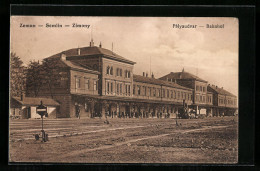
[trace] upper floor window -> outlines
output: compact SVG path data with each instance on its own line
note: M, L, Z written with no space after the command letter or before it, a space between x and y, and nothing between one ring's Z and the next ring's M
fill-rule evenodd
M117 91L116 89L118 95L119 93L119 83L117 83L117 88L116 86Z
M165 97L165 89L163 89L162 96Z
M161 97L161 91L162 90L158 89L158 97Z
M156 96L156 88L154 88L153 95L154 96Z
M110 68L111 67L107 66L107 70L106 74L108 74L109 76L110 72Z
M130 71L126 70L125 71L125 78L130 78Z
M133 94L135 94L135 85L133 85Z
M107 69L106 74L109 75L113 75L113 67L107 66Z
M120 74L120 69L118 67L116 70L116 76L119 76Z
M202 91L202 86L200 86L200 91Z
M130 85L128 85L128 96L130 96L130 89L131 89Z
M113 83L111 81L111 93L113 93Z
M80 77L76 77L76 88L80 88Z
M199 86L196 86L196 91L199 91Z
M143 86L144 94L146 97L146 88L147 87Z
M107 82L107 90L108 94L110 90L110 84L111 83Z
M130 96L130 85L125 85L125 94L126 96Z
M151 87L147 88L149 89L149 96L152 96L152 88Z
M94 89L95 91L98 90L98 84L97 80L94 80Z
M203 92L205 92L206 91L206 87L203 87Z
M110 70L110 75L113 75L113 67L111 67Z
M167 98L169 98L169 90L167 88Z
M139 96L141 94L140 87L141 86L137 86L137 91Z
M86 79L85 77L85 90L88 90L89 88L89 79Z

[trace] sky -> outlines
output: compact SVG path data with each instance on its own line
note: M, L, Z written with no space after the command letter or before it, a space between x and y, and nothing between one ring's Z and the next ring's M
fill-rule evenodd
M185 72L189 72L207 81L212 84L222 87L238 97L238 26L239 22L237 18L191 17L75 17L41 16L11 16L10 20L11 24L10 29L10 51L16 53L26 65L32 60L37 61L68 49L88 46L92 36L96 46L102 43L102 47L111 50L113 41L113 51L123 57L136 62L134 69L134 74L142 75L143 72L147 72L150 76L150 69L154 74L155 78L159 78L171 72L181 72L184 67ZM173 28L173 24L188 25L197 25L196 28ZM224 24L224 28L206 28L206 24ZM87 25L91 26L88 28L72 28L72 23ZM21 24L33 24L37 26L33 28L20 27ZM63 27L57 27L47 28L46 23L51 24L59 24ZM38 25L43 25L43 27L38 27ZM70 25L70 27L65 27L65 25Z

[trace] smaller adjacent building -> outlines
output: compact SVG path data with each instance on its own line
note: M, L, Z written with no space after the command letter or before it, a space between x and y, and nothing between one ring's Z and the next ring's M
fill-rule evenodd
M184 71L184 69L183 68L182 72L172 72L158 79L163 80L170 82L174 82L182 86L192 89L192 103L189 107L196 111L197 114L204 114L208 116L214 116L233 115L237 109L237 97L224 89L217 86L212 85L208 84L208 82L192 74Z
M41 118L41 117L36 111L36 107L41 104L41 100L43 103L43 105L47 107L48 118L56 118L56 115L59 109L60 105L58 102L52 99L48 98L36 97L38 98L32 97L26 97L20 96L22 97L12 97L10 101L10 117L21 118L25 119L34 118Z
M231 93L227 91L221 87L219 87L215 85L210 85L210 83L207 87L208 91L212 93L213 95L213 106L217 106L213 108L213 115L215 116L230 115L234 115L237 109L237 97Z

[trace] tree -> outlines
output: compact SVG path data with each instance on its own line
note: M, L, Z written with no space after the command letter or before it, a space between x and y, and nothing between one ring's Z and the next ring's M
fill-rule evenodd
M10 61L10 95L13 96L18 96L25 92L26 76L26 67L23 66L23 63L21 59L16 54L16 53L11 52Z
M47 58L43 60L42 65L43 75L45 83L48 85L49 93L50 91L51 98L53 98L54 93L54 89L60 86L61 82L61 79L64 78L64 74L68 74L65 72L61 72L62 70L60 65L59 67L59 61L60 60Z
M42 85L43 81L43 74L42 76L43 70L41 64L39 62L31 61L30 62L28 66L26 77L27 77L26 83L26 87L28 92L32 92L34 95L34 97L37 97L40 89Z

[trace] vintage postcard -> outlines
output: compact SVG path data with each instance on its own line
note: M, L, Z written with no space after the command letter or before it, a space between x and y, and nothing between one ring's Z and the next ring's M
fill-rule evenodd
M9 124L9 162L52 163L176 163L203 164L238 164L238 52L239 22L238 18L218 17L94 17L36 16L16 16L10 16L10 101Z

